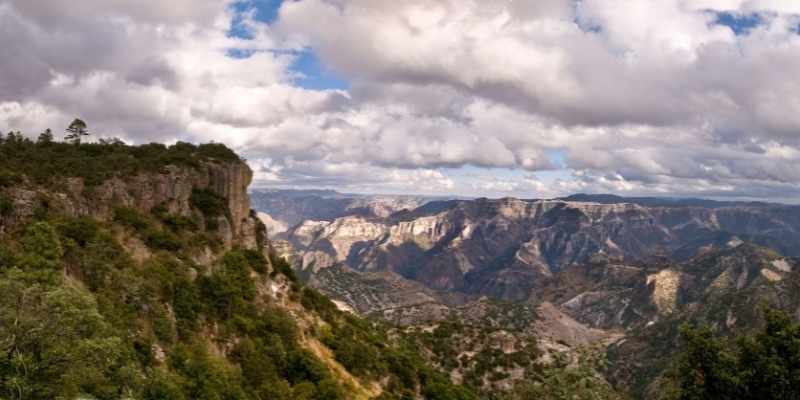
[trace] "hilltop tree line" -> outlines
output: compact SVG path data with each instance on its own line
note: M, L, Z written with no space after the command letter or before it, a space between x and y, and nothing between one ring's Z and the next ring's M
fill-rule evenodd
M226 162L242 160L232 150L219 143L210 143L197 145L181 142L168 146L158 143L153 143L137 146L130 146L117 139L100 139L92 143L87 143L82 141L89 133L85 122L77 118L67 129L67 134L64 142L56 141L51 130L44 130L35 141L18 132L10 132L4 135L0 133L0 187L20 182L25 179L37 184L47 184L58 183L63 177L81 177L89 188L115 176L129 176L144 172L157 172L169 165L186 166L200 169L203 161L209 160Z

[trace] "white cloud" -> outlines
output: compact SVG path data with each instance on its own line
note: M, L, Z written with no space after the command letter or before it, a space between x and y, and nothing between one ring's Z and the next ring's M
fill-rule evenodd
M242 16L252 41L227 35L234 16L230 1L84 1L0 0L0 128L22 130L32 135L45 127L59 128L78 115L88 120L95 133L136 141L223 141L245 154L258 171L260 185L344 187L348 190L506 195L553 197L579 191L611 191L626 194L663 194L784 198L798 191L800 180L800 85L795 76L800 67L800 35L793 31L800 21L796 3L776 0L616 0L483 2L475 0L408 0L390 3L367 0L306 0L284 3L273 26L253 20L252 12ZM349 90L307 90L294 83L300 74L290 68L298 50L310 46L324 63L352 84ZM715 11L761 15L762 23L741 36L716 23ZM483 168L484 176L470 179L457 172L464 166ZM565 167L558 179L542 179L530 174ZM245 58L229 57L230 48L251 54ZM527 171L512 176L502 171Z

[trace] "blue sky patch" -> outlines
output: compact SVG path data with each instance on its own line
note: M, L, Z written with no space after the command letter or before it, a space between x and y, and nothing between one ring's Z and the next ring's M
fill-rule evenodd
M348 90L350 86L349 82L338 76L321 62L315 52L311 50L308 50L300 53L291 66L290 70L303 76L294 81L297 85L306 89L317 90L333 89Z
M231 24L228 35L234 37L251 40L253 37L243 22L246 14L250 12L254 12L254 19L257 21L270 24L277 19L278 11L282 4L283 0L241 0L236 2L231 6L236 15Z
M297 86L312 90L340 89L345 90L349 89L350 85L348 81L338 76L323 64L312 48L299 52L290 50L274 49L273 52L277 54L291 54L297 57L288 69L299 77L294 81ZM271 24L277 19L279 10L284 0L242 0L234 3L232 7L235 15L227 35L247 40L254 40L253 36L244 23L247 14L252 13L255 20L262 23ZM232 58L243 59L251 56L257 51L250 49L234 49L227 50L227 55Z
M756 13L747 14L743 14L727 12L717 12L715 24L716 24L728 27L738 36L747 35L754 28L762 24L763 23L763 19L761 15Z

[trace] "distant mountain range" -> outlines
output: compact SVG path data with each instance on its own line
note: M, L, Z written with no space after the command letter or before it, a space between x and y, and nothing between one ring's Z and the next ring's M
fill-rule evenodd
M565 341L571 345L600 341L608 345L609 356L620 363L609 371L609 379L643 397L665 366L681 322L704 321L727 331L746 330L758 323L758 304L765 300L800 316L800 297L792 287L800 281L796 268L800 254L800 206L755 202L725 202L697 199L641 198L581 194L549 200L495 199L429 199L410 196L350 197L336 193L264 192L253 194L255 208L287 223L287 228L273 244L292 259L295 270L313 285L361 313L379 317L407 326L452 319L468 321L486 299L505 301L511 311L522 305L536 310L535 316L527 317L520 331L538 338L541 347L557 349Z
M298 262L298 269L318 272L337 265L361 272L391 272L420 283L431 289L494 297L509 300L522 300L534 295L541 282L570 265L585 263L593 256L602 255L619 260L642 260L654 257L680 262L709 251L747 242L770 247L788 256L800 255L800 207L765 203L731 203L692 199L623 198L607 195L578 195L552 200L487 199L426 201L422 198L361 197L357 198L302 196L293 193L290 201L283 193L277 197L255 194L256 207L267 203L266 213L278 211L276 219L293 224L283 236L303 257Z
M294 226L306 220L319 221L331 221L337 218L354 215L370 218L384 218L400 210L412 210L431 201L449 199L444 197L407 195L371 195L342 193L331 190L256 189L251 192L252 202L258 211L262 212L262 218L273 235L279 235Z

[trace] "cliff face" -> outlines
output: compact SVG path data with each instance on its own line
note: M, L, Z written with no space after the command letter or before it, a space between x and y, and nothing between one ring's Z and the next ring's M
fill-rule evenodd
M390 271L438 290L490 296L510 300L524 300L560 271L572 265L582 265L597 253L619 260L638 260L659 255L679 263L713 249L718 249L746 241L770 246L789 256L797 255L800 248L800 214L793 207L776 205L740 205L713 207L685 206L645 206L633 203L606 204L590 202L555 200L528 201L515 199L442 202L444 206L427 205L411 212L401 212L387 218L349 216L327 221L307 221L286 232L288 239L303 255L298 267L313 274L337 264L362 272Z
M90 217L107 221L113 218L115 210L121 207L134 208L148 215L159 208L170 215L186 217L201 221L204 228L213 225L226 250L236 245L248 249L256 249L259 245L259 237L265 238L266 232L259 232L263 227L255 216L251 215L250 200L247 189L252 179L252 170L242 161L203 161L198 168L169 165L157 173L149 172L127 177L114 177L92 187L87 186L81 178L67 178L57 185L47 187L24 182L5 190L4 196L10 204L10 211L0 218L0 229L6 229L41 212L53 212L73 217ZM192 204L192 195L198 191L209 191L223 201L227 210L224 215L206 216ZM267 245L261 239L261 246Z
M367 218L385 218L397 212L404 210L413 210L434 199L422 196L390 196L347 194L324 190L262 190L254 190L252 194L254 208L268 215L278 229L269 231L275 234L281 234L289 228L308 220L317 221L329 221L348 216L359 216Z

